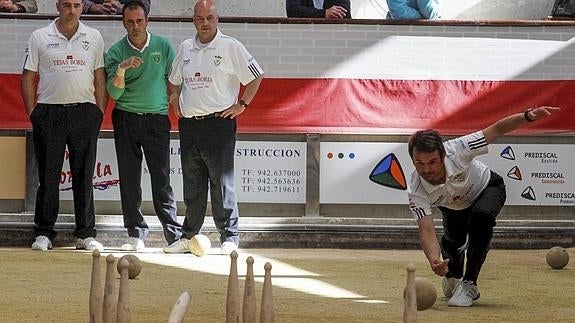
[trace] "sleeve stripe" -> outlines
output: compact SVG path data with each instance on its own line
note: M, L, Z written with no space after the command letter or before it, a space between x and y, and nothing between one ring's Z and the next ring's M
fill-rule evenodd
M487 145L487 143L484 137L477 139L469 142L469 146L471 150L473 150L481 148Z
M421 219L426 216L424 209L419 207L417 208L412 209L412 211L414 214L417 220Z
M257 65L256 65L252 63L248 67L250 71L251 71L255 78L261 77L262 73L260 69L258 69Z

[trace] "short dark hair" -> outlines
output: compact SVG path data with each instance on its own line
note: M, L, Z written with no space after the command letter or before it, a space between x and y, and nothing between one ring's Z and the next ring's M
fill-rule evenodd
M148 17L150 9L146 4L139 0L130 0L125 3L122 9L122 16L124 16L125 11L128 9L134 10L132 9L142 8L144 12L146 18Z
M409 154L412 159L414 149L420 152L429 153L439 151L441 157L445 156L445 149L443 145L443 139L440 133L435 130L431 129L426 129L415 132L411 135L408 144Z

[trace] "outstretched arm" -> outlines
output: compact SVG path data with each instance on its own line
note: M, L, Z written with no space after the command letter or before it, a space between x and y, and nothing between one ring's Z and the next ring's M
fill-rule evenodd
M561 110L561 109L557 107L542 106L534 109L529 109L524 112L511 115L499 120L483 130L483 133L488 144L493 142L498 138L509 132L520 128L530 122L537 121Z

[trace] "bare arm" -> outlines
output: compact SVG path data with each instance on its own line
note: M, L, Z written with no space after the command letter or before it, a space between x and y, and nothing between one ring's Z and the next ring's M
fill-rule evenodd
M27 114L30 115L35 107L36 103L36 82L35 80L36 76L36 72L24 69L22 74L21 81L21 94L23 99Z
M542 106L524 113L519 113L511 115L499 120L483 130L483 133L488 144L494 142L498 138L509 132L520 128L529 122L526 117L532 121L536 121L542 118L544 118L552 114L561 110L561 109L557 107Z
M182 118L183 116L180 111L179 101L179 97L181 88L181 85L175 85L168 81L167 83L168 99L169 107L173 110L175 114L178 118Z
M108 97L106 89L106 77L104 67L94 70L94 79L95 93L96 104L101 111L105 114L107 103Z
M261 83L263 77L261 75L247 84L246 85L242 96L239 101L244 101L247 105L252 101L258 90ZM226 118L228 117L232 119L244 112L246 108L241 106L238 102L229 108L223 111L221 117Z
M447 266L448 260L442 260L440 247L437 238L434 225L432 216L425 216L417 221L419 229L420 238L420 242L423 250L434 273L440 276L444 276L448 270Z

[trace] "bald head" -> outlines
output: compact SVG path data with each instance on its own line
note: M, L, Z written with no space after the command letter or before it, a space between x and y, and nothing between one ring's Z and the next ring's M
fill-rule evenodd
M216 9L215 2L212 0L199 0L194 7L193 21L196 28L199 41L203 43L208 43L212 41L217 33L217 29L219 20Z
M194 14L195 16L198 11L207 11L211 13L212 15L216 15L217 17L217 10L216 5L214 0L198 0L195 5L194 8Z

